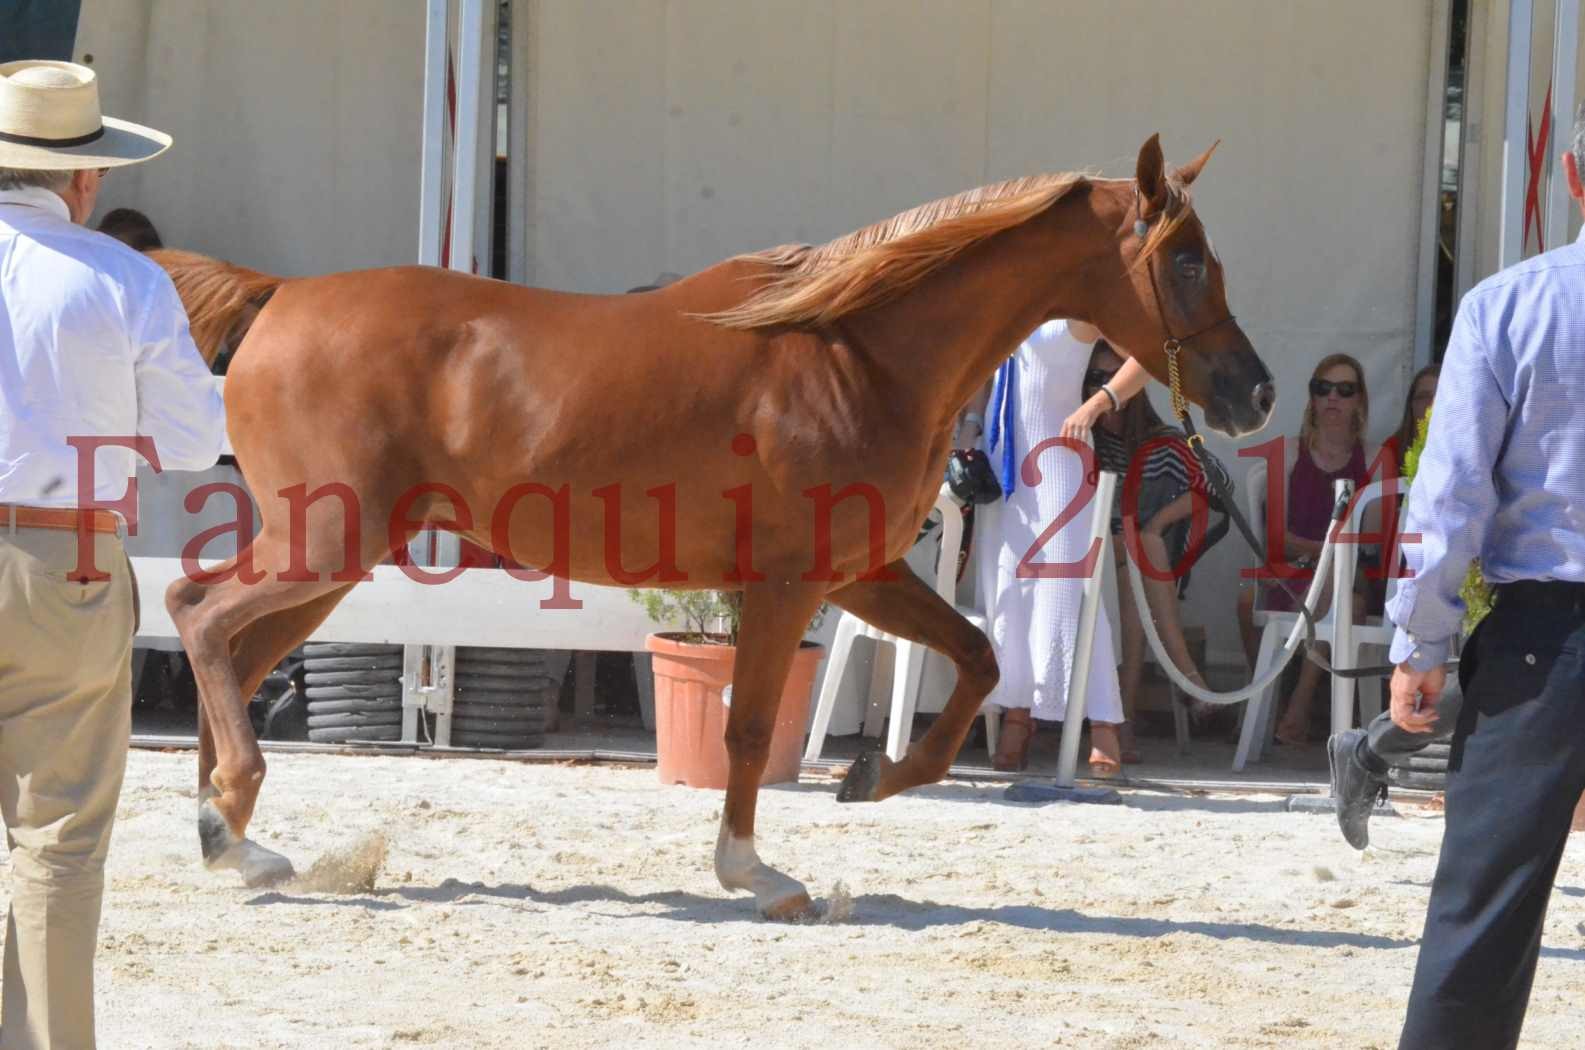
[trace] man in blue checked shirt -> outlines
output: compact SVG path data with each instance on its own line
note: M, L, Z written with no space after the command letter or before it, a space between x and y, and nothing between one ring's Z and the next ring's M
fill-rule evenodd
M1457 592L1472 559L1478 556L1496 595L1494 607L1465 645L1458 672L1465 699L1457 717L1446 803L1446 824L1400 1050L1495 1050L1517 1046L1538 958L1544 916L1576 803L1585 789L1585 240L1533 257L1484 281L1463 299L1443 363L1428 439L1409 498L1405 530L1421 538L1405 548L1410 571L1386 611L1399 628L1392 648L1391 719L1406 734L1431 734L1448 681L1444 663L1464 612ZM1561 165L1571 194L1585 215L1585 111L1582 107Z

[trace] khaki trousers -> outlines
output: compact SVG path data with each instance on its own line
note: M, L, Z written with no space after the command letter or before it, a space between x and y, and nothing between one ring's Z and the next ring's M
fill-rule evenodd
M107 853L125 766L130 730L130 659L134 622L134 585L119 537L103 534L93 536L97 568L111 579L85 583L68 579L77 559L75 532L0 526L0 811L6 827L12 870L11 902L5 937L3 986L0 990L0 1050L92 1050L95 1044L93 970Z

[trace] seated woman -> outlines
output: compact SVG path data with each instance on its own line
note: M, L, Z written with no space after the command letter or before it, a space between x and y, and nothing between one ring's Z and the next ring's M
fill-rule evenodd
M1383 459L1393 478L1401 476L1404 456L1414 443L1422 421L1432 405L1438 384L1439 365L1433 364L1420 369L1411 380L1398 430L1385 443L1392 453ZM1401 523L1400 513L1403 496L1399 494L1382 499L1384 519L1388 526L1387 535L1395 538ZM1386 579L1372 581L1369 610L1372 615L1381 615L1386 595ZM1390 552L1387 557L1388 565L1396 561L1396 552Z
M1286 503L1286 527L1281 544L1271 542L1272 561L1282 559L1301 572L1282 586L1276 580L1244 581L1239 594L1237 613L1244 648L1251 669L1255 669L1260 633L1252 618L1259 598L1261 608L1276 611L1294 611L1309 582L1329 528L1334 499L1334 482L1347 477L1358 488L1368 483L1368 467L1362 440L1368 418L1368 393L1361 364L1348 354L1333 354L1320 361L1309 382L1307 402L1297 442L1285 442L1285 487L1268 482L1268 498L1277 493ZM1301 743L1307 739L1314 694L1322 672L1314 662L1302 659L1297 684L1275 733L1280 743ZM1329 606L1331 594L1325 591L1315 612L1320 616ZM1356 591L1356 614L1362 614L1364 604ZM1359 573L1359 590L1364 591L1366 574Z
M1213 493L1182 432L1161 420L1145 394L1139 394L1117 408L1106 405L1107 410L1090 420L1099 467L1120 476L1112 518L1116 562L1121 639L1120 691L1125 720L1120 730L1123 762L1138 762L1132 723L1145 661L1145 633L1132 588L1124 578L1127 548L1121 537L1124 496L1131 468L1138 479L1137 502L1134 508L1138 525L1139 556L1161 571L1181 564L1188 549L1194 492L1209 502ZM1189 651L1179 616L1179 579L1155 579L1147 574L1143 578L1150 613L1160 638L1177 668L1199 686L1206 684ZM1096 344L1084 381L1085 406L1095 405L1093 394L1111 384L1124 360L1104 339ZM1217 708L1196 700L1191 706L1199 720Z

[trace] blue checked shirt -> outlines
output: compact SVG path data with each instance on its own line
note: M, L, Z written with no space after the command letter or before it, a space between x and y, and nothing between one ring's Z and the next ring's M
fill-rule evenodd
M1585 233L1576 243L1535 256L1488 278L1466 295L1459 308L1441 370L1427 442L1409 496L1405 532L1420 534L1420 543L1403 545L1411 577L1402 580L1386 611L1397 628L1390 659L1422 671L1444 661L1465 612L1457 593L1473 558L1480 557L1485 578L1497 584L1523 580L1585 582Z

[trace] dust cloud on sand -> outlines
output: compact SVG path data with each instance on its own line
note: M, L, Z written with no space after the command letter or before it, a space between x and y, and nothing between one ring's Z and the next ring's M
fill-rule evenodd
M363 834L352 846L342 849L332 849L315 861L309 869L286 884L285 892L340 894L373 893L387 857L388 844L384 833L376 831Z
M236 1050L433 1047L460 1050L845 1046L1227 1050L1395 1046L1442 831L1441 814L1419 812L1373 825L1373 850L1349 851L1328 816L1283 813L1276 797L1181 797L1128 791L1124 807L1005 804L997 787L954 782L871 806L838 806L830 780L765 790L760 799L757 845L763 859L806 881L824 913L806 925L761 922L749 898L722 892L710 868L721 794L659 785L651 769L274 753L251 833L301 866L298 881L266 891L243 889L234 873L207 874L196 859L192 755L133 752L111 852L98 967L100 1045L119 1049ZM1562 862L1523 1046L1577 1046L1577 991L1585 982L1585 836L1575 836Z

